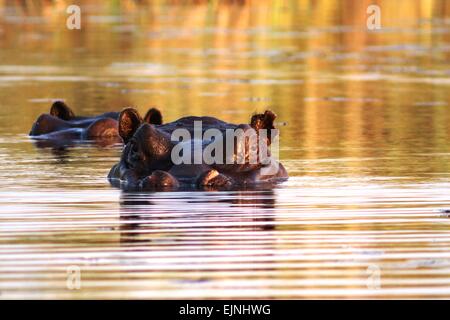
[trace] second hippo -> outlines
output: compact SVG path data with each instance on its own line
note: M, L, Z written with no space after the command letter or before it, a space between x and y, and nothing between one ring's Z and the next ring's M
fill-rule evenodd
M118 143L122 142L118 128L118 119L121 112L109 112L90 117L76 116L70 107L62 101L56 101L51 105L50 113L40 115L31 128L29 135L35 139L52 141L56 142L67 141L78 141L107 139L113 143ZM144 121L157 125L162 123L162 117L158 110L151 108L144 117Z

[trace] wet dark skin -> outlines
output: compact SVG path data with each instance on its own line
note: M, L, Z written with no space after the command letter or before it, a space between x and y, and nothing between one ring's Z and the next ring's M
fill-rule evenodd
M32 126L29 135L35 139L43 141L56 142L60 143L64 141L96 141L103 142L107 141L111 144L123 142L118 130L118 119L121 112L109 112L99 115L91 117L76 116L70 107L61 101L57 101L52 104L49 114L41 114ZM158 120L153 115L156 109L150 109L144 119L154 121Z
M110 183L115 186L127 191L156 190L163 190L167 191L191 189L210 190L235 189L243 189L254 186L273 184L287 179L288 175L283 165L271 157L268 161L255 163L211 164L174 164L172 160L172 149L179 143L188 143L192 145L191 141L185 142L171 141L171 135L174 130L181 128L187 129L194 138L194 121L201 121L203 134L207 129L217 129L223 133L228 129L234 129L251 130L259 134L261 129L274 129L273 125L276 115L270 111L252 116L249 124L236 124L228 123L212 117L185 117L163 125L161 113L154 109L150 118L143 120L138 111L132 108L127 108L120 113L118 121L118 130L125 144L119 163L112 168L108 176ZM240 149L248 150L248 146L236 143L234 151ZM203 150L211 141L202 139L201 143ZM270 145L272 138L269 134L266 140L267 145ZM268 176L264 170L269 168L273 169Z

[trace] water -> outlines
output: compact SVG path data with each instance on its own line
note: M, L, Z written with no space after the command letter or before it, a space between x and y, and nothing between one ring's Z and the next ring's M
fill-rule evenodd
M0 298L450 298L450 214L442 210L450 207L450 128L449 92L450 76L450 7L447 1L381 1L383 30L367 33L364 2L306 1L263 1L251 5L214 2L182 5L158 1L146 7L127 0L108 5L93 2L82 5L82 31L65 29L66 4L16 6L0 1ZM143 113L151 106L159 106L167 122L188 115L208 115L234 122L247 122L251 114L269 107L277 113L281 135L281 159L292 177L272 190L229 192L127 193L111 187L105 177L120 155L120 146L103 147L88 144L57 150L39 148L26 136L37 115L48 111L52 100L63 99L81 115L95 114L134 105ZM73 270L81 270L81 289L73 289Z

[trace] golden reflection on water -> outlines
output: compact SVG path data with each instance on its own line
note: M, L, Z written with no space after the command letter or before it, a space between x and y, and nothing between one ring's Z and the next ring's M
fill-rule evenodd
M176 1L155 1L138 5L133 0L107 3L82 1L82 30L76 31L66 29L66 1L53 4L26 1L20 6L11 1L0 1L0 297L64 298L305 297L450 297L450 239L448 216L437 210L448 207L449 169L450 2L446 1L375 1L382 9L382 29L376 32L366 30L366 7L374 1L262 1L255 2L212 1L183 4ZM210 115L234 122L247 122L251 114L269 107L277 113L281 132L281 158L292 178L273 190L248 192L125 194L110 187L104 177L120 153L120 147L78 146L59 150L39 149L26 136L35 117L49 109L52 99L64 99L80 114L94 114L135 104L143 112L151 105L159 106L168 122L184 115ZM66 267L72 265L82 266L83 287L79 291L66 289ZM367 267L381 268L381 289L368 289Z

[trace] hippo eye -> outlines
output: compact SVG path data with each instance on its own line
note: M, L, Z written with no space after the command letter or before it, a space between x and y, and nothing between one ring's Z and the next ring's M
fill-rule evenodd
M136 141L131 140L129 143L129 152L127 158L127 163L130 168L134 168L134 163L138 162L140 159L139 147Z
M137 140L132 139L131 141L130 139L129 145L129 149L130 153L137 153L139 150L138 145L136 141Z

